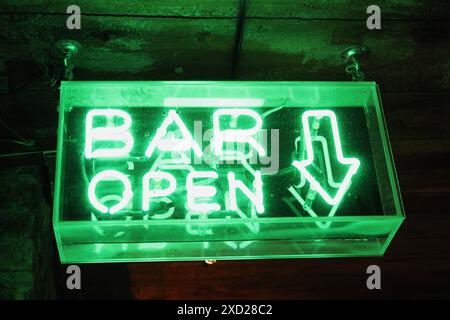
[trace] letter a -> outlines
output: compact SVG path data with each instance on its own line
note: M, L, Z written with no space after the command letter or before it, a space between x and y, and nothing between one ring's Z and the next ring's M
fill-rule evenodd
M185 151L191 149L193 149L195 153L198 157L202 157L202 152L200 148L193 138L191 134L175 110L170 110L167 117L163 122L158 130L157 128L156 134L150 143L145 153L145 156L150 158L152 155L155 148L157 148L162 151ZM167 129L173 122L177 125L184 137L183 139L164 138L167 134Z
M81 29L81 11L79 6L75 5L69 5L71 6L67 7L66 13L71 15L67 18L66 23L67 28L70 30L77 29Z
M377 29L381 29L381 10L379 6L375 5L371 5L367 7L366 13L371 15L367 18L366 25L369 30Z

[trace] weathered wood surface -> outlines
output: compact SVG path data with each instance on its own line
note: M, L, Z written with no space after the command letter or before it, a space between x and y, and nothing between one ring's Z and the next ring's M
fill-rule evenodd
M367 16L366 9L369 5L376 4L381 8L383 19L449 19L448 1L442 0L421 1L417 0L406 1L398 0L379 0L375 2L368 0L343 0L321 1L297 0L250 0L248 6L248 18L285 19L358 19L365 20ZM173 0L147 1L139 0L115 1L112 5L111 1L103 0L99 1L79 0L75 2L67 0L52 1L48 0L30 0L26 1L8 0L3 0L0 9L7 12L42 12L56 14L64 14L69 5L76 4L80 7L83 14L90 15L97 15L170 16L208 18L215 17L228 18L237 16L239 0L191 0L187 1Z
M381 0L377 1L365 0L343 0L321 1L295 0L249 0L249 7L248 16L255 18L263 17L269 19L333 19L337 20L348 19L354 20L359 19L365 21L367 18L366 10L368 6L375 4L379 6L381 10L383 20L392 20L437 19L446 19L450 18L449 5L448 1L442 0L425 1L415 0L406 1L398 0Z
M0 42L0 57L3 61L18 64L25 60L31 61L31 53L38 49L48 50L51 44L58 39L68 38L79 41L84 47L83 53L75 61L75 80L132 79L136 80L181 79L224 79L229 77L235 24L235 20L175 19L161 19L106 17L83 17L81 30L69 31L65 25L65 16L32 15L0 15L0 37L4 40Z
M371 48L371 56L361 61L362 69L368 79L378 82L383 90L394 91L411 91L448 90L450 85L449 61L450 43L450 22L402 21L385 21L381 30L371 31L365 27L365 21L323 21L277 20L272 21L256 20L247 22L239 71L240 78L248 79L287 80L301 79L306 80L347 80L349 76L344 73L340 53L347 45L362 43Z
M251 18L247 20L242 47L242 58L239 63L238 78L249 80L348 80L349 76L345 74L343 62L339 54L346 46L357 43L364 43L372 49L372 55L361 62L368 79L376 81L387 91L448 91L450 87L450 21L418 20L391 20L383 22L382 30L371 31L366 28L364 20L306 20L278 19L272 20ZM237 19L158 18L119 16L83 16L81 30L68 30L65 26L66 15L30 14L2 14L0 16L0 61L11 64L31 61L32 51L39 49L48 49L51 43L57 39L70 38L78 41L86 48L81 56L75 60L75 79L85 80L120 79L229 79L232 66L231 60ZM0 90L5 89L6 81L0 81Z
M107 0L95 1L83 0L75 1L60 0L56 1L42 0L36 0L26 1L28 6L24 6L24 1L10 0L2 0L1 11L16 12L40 12L56 14L65 14L68 6L75 4L79 6L83 14L90 15L114 15L125 16L129 15L136 16L160 16L165 17L169 16L182 17L196 17L200 18L217 17L236 17L238 13L238 8L239 0L191 0L187 1L171 0L148 1L142 0L138 0L116 1L112 2Z

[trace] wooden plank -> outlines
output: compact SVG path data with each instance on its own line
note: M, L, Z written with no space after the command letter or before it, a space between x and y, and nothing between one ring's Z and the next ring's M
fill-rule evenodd
M9 11L20 11L24 12L29 11L27 12L40 11L46 11L52 1L50 0L33 0L21 1L7 0L3 0L0 6L0 12Z
M248 17L278 18L327 19L360 19L365 21L368 17L366 10L368 6L375 4L380 7L383 21L389 19L404 19L408 20L417 19L446 19L450 18L450 6L448 1L442 0L424 2L415 0L405 1L379 0L375 2L370 0L351 0L329 1L291 0L249 0Z
M212 0L154 0L150 1L140 0L116 1L99 1L79 0L75 3L80 7L83 14L108 15L172 16L208 18L213 17L236 17L238 13L239 0L223 0L219 2ZM374 4L371 0L363 0L319 1L313 3L309 0L249 0L248 5L247 18L280 19L292 18L305 19L356 19L367 20L366 10L368 6ZM382 19L450 19L450 8L447 1L439 0L425 2L416 0L402 1L379 0L375 3L381 8ZM48 0L3 0L0 11L29 12L45 12L59 14L65 14L66 8L74 3L67 0L52 1Z
M450 107L448 103L450 100L450 92L431 92L427 93L421 92L385 92L381 91L381 97L384 111L389 132L391 138L396 140L403 139L419 139L446 138L450 137L450 127L446 119L450 119Z
M408 224L411 223L416 224L429 222L430 226L434 225L438 230L440 225L444 223L443 220L447 219L449 215L448 202L450 195L450 191L442 192L436 192L431 190L427 190L419 192L411 192L407 190L402 192L402 197L406 215L406 220ZM424 231L421 236L428 232L428 237L434 237L435 230L431 230L434 228L430 228L427 232ZM448 235L448 231L439 231ZM407 185L403 184L404 186L408 187Z
M59 14L66 14L66 10L68 6L75 4L79 6L82 14L94 15L125 15L148 16L167 16L190 17L237 17L239 0L221 0L219 4L214 0L191 0L187 1L173 0L156 0L149 1L143 0L111 1L104 0L100 1L79 0L75 2L66 0L51 1L47 0L29 0L25 1L11 0L2 0L1 11L28 12L54 13Z
M282 260L238 261L221 261L209 267L200 262L184 262L127 264L128 270L122 265L82 266L87 285L83 289L83 297L130 297L138 299L273 299L337 299L414 298L449 297L448 287L450 280L446 275L450 264L450 258L429 257L415 258L386 256L381 258L347 259L314 259ZM382 272L382 290L376 292L366 289L366 268L373 264L380 265ZM111 284L107 279L118 279L119 283L115 282Z
M144 79L148 80L173 79L221 79L228 78L230 73L231 55L234 40L235 20L223 20L175 19L157 19L121 17L84 17L82 30L68 30L65 25L65 16L31 15L2 15L0 22L0 36L3 40L0 44L1 59L12 61L31 60L32 51L39 49L47 50L55 40L69 38L80 42L85 49L75 62L77 79L131 79L135 80Z
M372 53L369 58L362 60L361 65L367 80L375 81L381 85L382 91L425 91L448 90L450 86L450 75L448 71L450 60L450 22L412 21L385 21L381 31L371 31L366 28L364 21L249 20L246 25L242 56L239 66L239 79L258 80L300 80L309 81L350 80L350 76L345 73L345 67L340 54L345 47L357 43L363 43L371 48Z

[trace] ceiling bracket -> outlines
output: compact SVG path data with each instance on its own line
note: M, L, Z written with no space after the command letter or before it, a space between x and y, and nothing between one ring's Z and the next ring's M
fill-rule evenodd
M52 44L50 48L50 62L52 71L50 77L50 82L51 86L55 86L59 84L62 80L69 80L69 81L73 79L73 70L74 66L73 62L73 58L77 57L81 52L82 48L81 44L73 40L66 40L59 40Z

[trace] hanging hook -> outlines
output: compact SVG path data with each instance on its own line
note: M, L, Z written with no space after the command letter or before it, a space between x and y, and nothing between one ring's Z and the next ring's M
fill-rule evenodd
M358 59L361 57L366 56L370 53L369 47L362 45L354 45L346 48L340 55L344 60L346 64L346 72L352 76L352 81L365 81L365 74L361 71L360 64Z
M73 58L80 54L82 48L81 44L73 40L59 40L52 45L50 49L50 55L54 63L54 70L53 70L50 82L51 86L57 85L60 81L65 80L73 80L73 71L74 66L72 62Z

